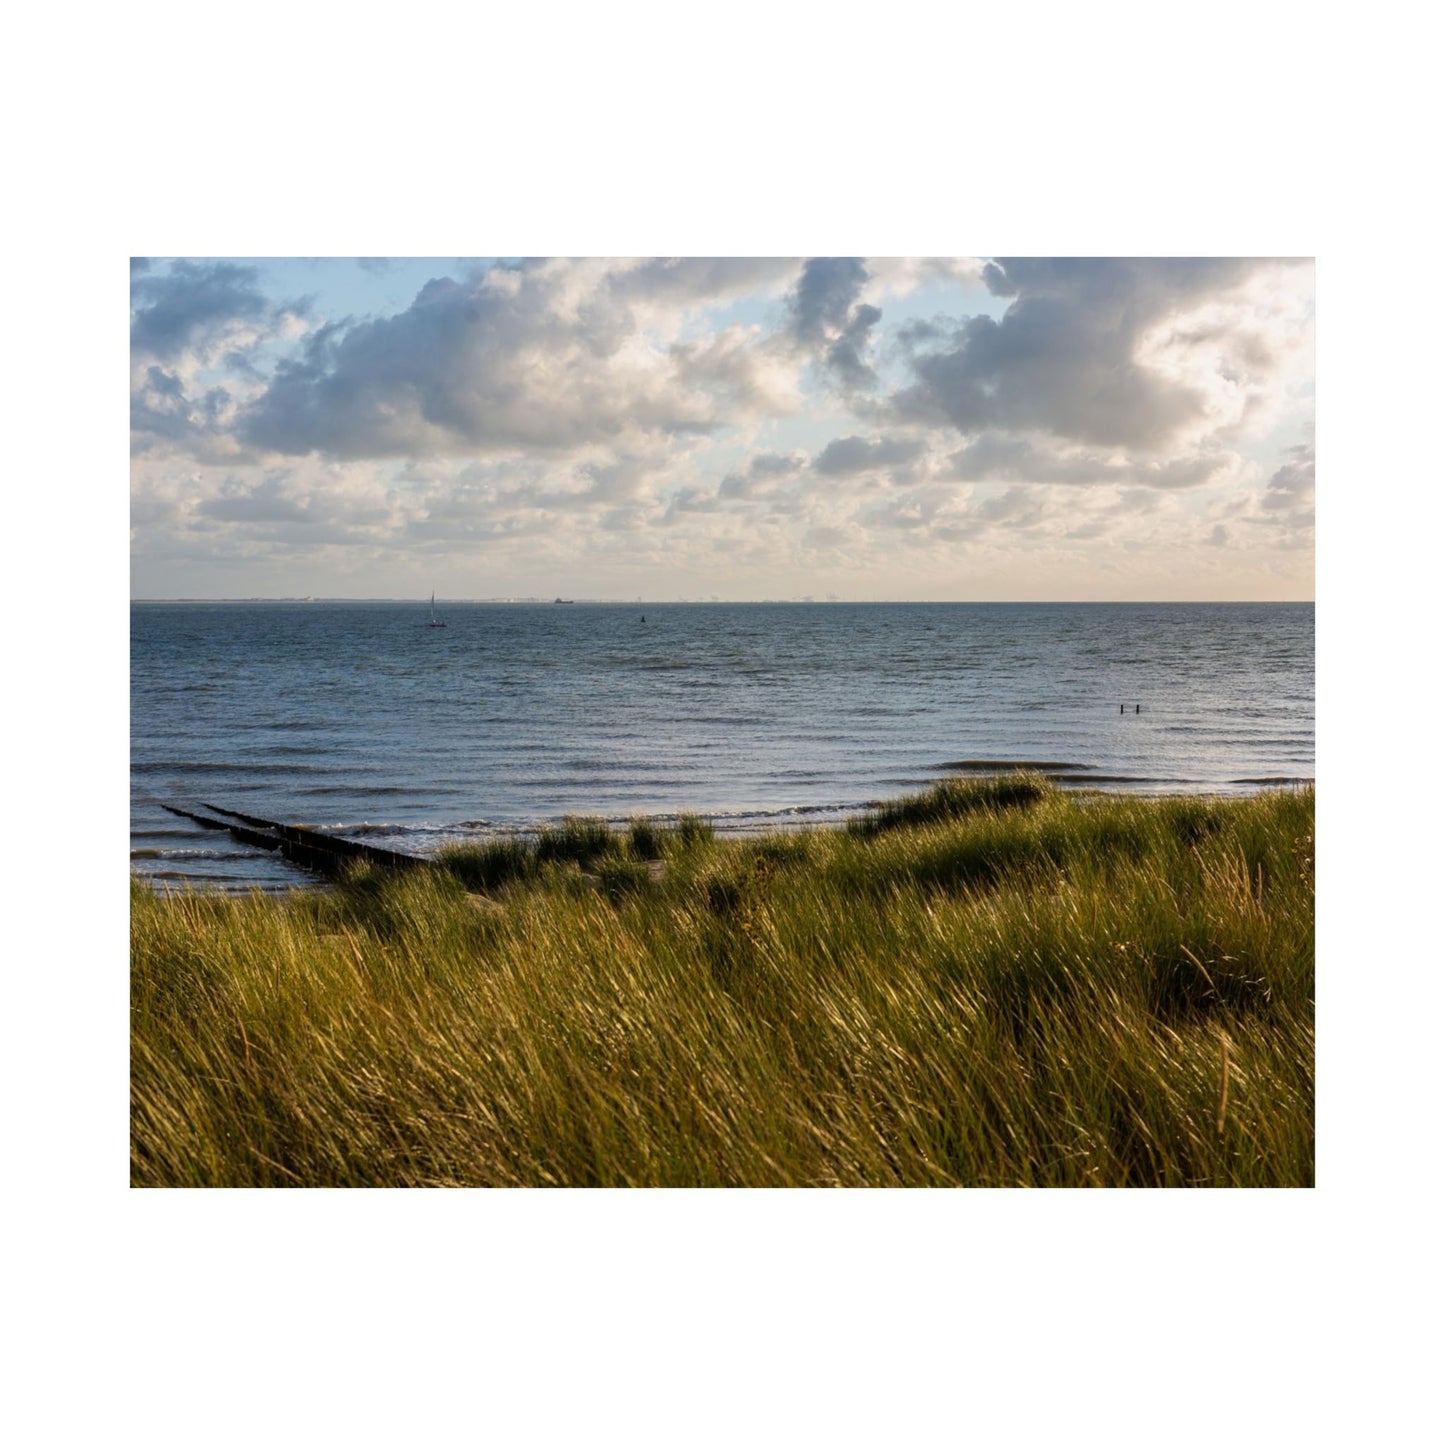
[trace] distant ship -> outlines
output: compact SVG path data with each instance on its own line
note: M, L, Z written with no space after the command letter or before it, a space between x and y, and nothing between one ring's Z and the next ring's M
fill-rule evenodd
M559 596L559 597L554 598L554 604L560 604L569 605L573 603L575 599L566 599Z
M433 593L431 597L430 620L427 626L433 628L445 628L448 624L437 619L435 611L435 594Z

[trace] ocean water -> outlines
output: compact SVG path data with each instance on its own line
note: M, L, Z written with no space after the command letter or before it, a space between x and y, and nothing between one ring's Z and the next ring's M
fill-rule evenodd
M240 889L315 886L301 869L166 812L163 806L214 805L424 854L449 841L534 829L567 813L668 818L683 810L709 815L720 829L753 830L839 820L877 800L926 786L965 764L1042 763L1064 784L1143 792L1237 793L1314 777L1314 604L439 604L447 628L429 629L425 602L133 603L131 631L132 871L156 882Z

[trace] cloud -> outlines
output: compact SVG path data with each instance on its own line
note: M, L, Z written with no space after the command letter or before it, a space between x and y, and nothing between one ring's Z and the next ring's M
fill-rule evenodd
M174 261L163 267L133 259L131 293L131 411L133 454L180 452L206 462L234 463L245 454L232 431L239 403L265 382L254 359L259 349L278 338L295 339L307 326L305 302L274 302L261 291L258 268L226 262Z
M240 469L166 467L146 471L134 483L131 510L134 557L143 567L157 564L194 566L204 574L209 566L227 559L275 557L324 548L335 558L390 546L407 534L405 504L370 477L332 468L309 466L300 468Z
M643 434L706 435L750 412L774 412L789 405L758 335L737 326L691 342L678 335L686 311L713 303L760 278L779 279L779 262L539 262L494 267L466 281L439 279L428 282L405 312L336 329L303 357L280 364L269 387L241 414L239 436L257 450L294 455L313 451L341 458L480 455L514 449L562 453Z
M1312 525L1314 518L1315 486L1315 456L1313 446L1306 444L1290 449L1292 459L1279 468L1271 477L1261 503L1267 512L1287 515L1297 522Z
M664 524L672 525L684 514L704 513L709 514L718 512L721 506L718 495L711 489L697 486L683 486L673 494L663 518Z
M199 262L182 260L174 262L165 272L155 272L148 262L138 271L132 266L131 350L133 363L149 360L172 362L187 352L197 352L208 358L222 349L253 338L275 319L279 310L261 293L257 268L225 262Z
M882 318L881 309L863 303L854 309L847 324L825 353L827 364L846 391L869 387L877 381L876 373L863 359L870 342L872 329Z
M225 522L314 525L325 519L309 494L295 495L287 486L287 475L270 475L254 482L231 479L223 485L219 494L201 501L195 510L199 516Z
M924 453L927 445L918 439L882 438L869 441L859 435L832 440L813 461L814 470L825 476L847 476L911 463Z
M733 324L704 339L673 343L668 353L678 386L714 397L721 416L728 421L754 417L775 417L789 414L800 407L796 370L785 355L762 338L758 328Z
M1073 442L1155 453L1199 437L1238 417L1244 403L1236 369L1268 373L1273 359L1238 330L1189 329L1188 320L1201 310L1235 295L1280 262L1229 259L1084 260L1012 259L989 262L982 275L992 293L1012 299L1002 319L973 315L944 338L918 327L905 337L917 346L908 360L913 379L891 398L893 414L904 421L952 426L969 435L992 429L1041 432ZM1233 415L1220 394L1234 390Z
M1046 500L1034 488L1012 487L1000 493L981 499L970 510L971 519L982 525L1006 525L1016 528L1038 526L1044 522L1049 512Z
M862 293L865 299L874 303L902 296L921 287L944 285L972 289L981 287L984 262L974 258L936 257L915 258L886 257L868 259L869 280Z
M1265 546L1279 552L1313 549L1315 522L1315 455L1312 443L1286 448L1287 461L1273 472L1263 490L1246 486L1225 499L1218 511L1222 519L1215 528L1220 546Z
M742 501L751 500L775 494L783 483L797 479L808 461L804 454L795 452L790 454L760 453L752 456L745 467L730 472L724 476L718 486L717 494L720 500Z
M334 471L303 472L287 467L269 469L260 476L229 473L209 495L197 501L193 512L199 518L257 528L272 539L324 530L332 541L376 540L379 533L393 531L401 516L394 497L390 498L371 480Z
M1175 490L1201 486L1221 478L1238 467L1236 454L1217 448L1207 451L1189 451L1171 458L1135 457L1124 452L1072 446L996 432L985 432L950 458L949 473L960 481L1041 483L1083 486L1110 484Z
M859 258L814 258L806 261L790 302L791 325L794 336L805 346L818 346L845 327L853 304L868 278L867 266Z
M766 294L781 289L798 274L799 262L794 258L692 258L654 258L632 262L614 275L609 288L618 299L688 306L720 303L747 295Z
M148 365L132 386L130 415L133 454L137 456L152 452L182 451L197 460L212 463L235 462L241 454L228 430L235 411L234 398L228 389L218 385L190 391L181 376L158 365Z
M862 260L855 258L812 258L806 262L789 304L789 331L799 347L816 358L845 392L871 387L878 378L865 359L873 329L882 318L882 310L873 304L856 304L871 274Z

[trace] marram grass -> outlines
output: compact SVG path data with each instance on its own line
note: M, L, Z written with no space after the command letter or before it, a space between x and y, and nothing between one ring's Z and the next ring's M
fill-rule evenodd
M641 824L614 834L578 819L536 843L450 851L442 868L394 878L360 870L334 891L277 898L153 894L138 883L132 893L132 1183L150 1186L786 1186L1311 1185L1313 1181L1313 791L1232 800L1146 800L1064 794L1038 778L958 782L879 812L880 825L720 842L700 819L672 832Z

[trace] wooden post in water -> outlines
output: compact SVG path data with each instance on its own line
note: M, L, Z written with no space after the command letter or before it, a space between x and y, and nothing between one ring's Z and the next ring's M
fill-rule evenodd
M309 828L283 824L208 804L200 805L224 817L210 817L163 804L166 810L195 822L205 828L227 830L241 843L280 853L290 861L312 870L330 874L339 872L350 861L363 861L394 871L431 866L431 860L337 837Z

